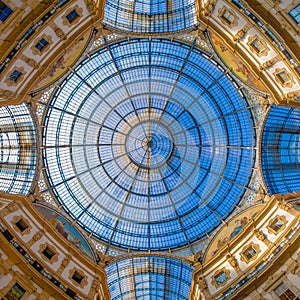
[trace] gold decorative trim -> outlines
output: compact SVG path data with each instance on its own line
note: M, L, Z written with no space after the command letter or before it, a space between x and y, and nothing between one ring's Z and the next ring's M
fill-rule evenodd
M300 210L300 201L298 200L294 200L293 202L293 200L288 203L291 204L296 210Z
M10 72L8 74L5 80L5 83L9 86L15 86L20 82L21 82L24 77L25 73L25 71L23 67L14 67L14 69ZM10 78L14 71L19 71L21 73L19 77L18 77L16 81L10 79Z
M53 246L48 244L49 243L44 243L46 244L41 244L39 248L38 252L41 256L43 258L47 261L51 263L52 264L57 261L58 261L58 254L56 250ZM49 250L55 254L50 258L52 259L50 259L46 256L45 256L43 252L46 248L51 249Z
M233 268L238 274L239 272L240 274L241 270L239 266L237 261L234 256L229 253L229 254L226 255L226 259L227 261Z
M205 277L201 276L200 276L197 281L197 284L202 291L206 290L207 288L208 290L208 285L206 280Z
M293 86L294 85L294 81L292 75L284 68L276 68L274 73L273 73L277 82L279 82L283 87L287 87L289 88Z
M288 221L287 220L285 216L280 215L276 215L275 217L270 220L268 226L267 224L268 233L270 233L276 235L281 231L283 231L285 228ZM283 222L282 223L281 227L277 227L277 230L276 227L276 223L279 221Z
M244 27L237 32L233 38L234 41L237 42L244 38L244 37L249 29L251 28L251 26L248 22Z
M60 266L57 272L60 274L62 274L65 269L69 264L72 258L71 255L66 255L66 256L62 261Z
M39 240L43 237L44 233L42 231L38 231L38 232L34 234L31 240L30 241L29 240L27 244L29 248Z
M37 61L31 58L30 58L23 54L21 54L20 57L21 61L22 60L31 67L34 68L38 67L39 65Z
M217 2L217 0L208 0L205 5L204 8L204 13L205 17L209 17L213 12L215 8L215 6Z
M74 268L69 271L69 275L68 277L74 285L83 289L88 283L87 278L87 277L82 270L80 270L75 267L76 268ZM82 278L81 283L78 283L75 279L74 281L73 277L75 273L77 273L82 276Z
M3 297L0 298L4 300L9 299L26 299L29 297L29 293L28 289L26 289L22 283L19 282L21 281L14 277L10 282L7 288L5 293L2 295L5 297L1 298ZM20 286L17 289L17 295L15 294L16 292L16 286ZM19 289L21 288L22 290Z
M248 245L244 246L242 252L240 253L241 259L241 261L248 263L255 260L256 259L258 255L261 251L258 244L254 244L253 242ZM250 252L248 251L255 252L250 254L254 254L249 257L248 258L247 252Z
M291 92L287 93L287 95L286 96L288 101L300 101L300 90L298 90Z
M12 213L13 212L17 211L19 208L18 204L14 202L11 202L7 204L1 209L0 214L3 218L4 217Z
M20 215L18 216L14 216L12 220L12 224L14 229L15 229L15 231L20 233L21 235L25 235L30 233L32 227L27 219L25 219ZM22 220L23 223L26 224L27 227L22 232L16 224L17 223Z
M88 10L91 14L96 14L98 6L97 5L94 0L85 0L86 5Z
M282 60L280 56L278 55L269 60L265 62L261 65L261 68L262 70L271 68L273 65Z
M228 8L224 6L225 7L220 8L218 12L218 16L222 23L230 27L231 28L237 26L238 22L238 17L233 10Z
M262 231L254 227L252 231L255 236L261 241L265 243L268 247L271 247L273 244Z
M50 47L53 43L52 38L50 35L42 34L44 35L40 36L36 39L35 40L31 48L33 54L36 55L41 55L48 51ZM43 39L44 39L49 43L40 50L35 46Z
M77 5L76 5L66 10L66 11L62 18L63 18L63 25L70 27L78 23L80 19L83 15L83 9L81 8ZM69 21L66 16L74 10L76 10L76 12L78 16L75 18L70 22Z
M230 278L230 271L224 267L221 269L216 270L216 271L212 277L212 281L211 282L214 287L218 288L225 285L228 281ZM225 274L226 278L223 282L219 283L218 284L217 277L223 274L224 274Z
M50 26L53 30L58 38L66 40L65 39L67 38L65 34L62 29L58 27L55 23L51 23L49 24Z
M254 52L257 56L261 57L262 56L266 56L270 50L267 46L266 42L262 39L256 35L254 36L249 37L247 44L252 52Z

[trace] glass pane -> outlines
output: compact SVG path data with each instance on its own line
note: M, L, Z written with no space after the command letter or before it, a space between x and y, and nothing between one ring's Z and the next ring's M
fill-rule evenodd
M300 118L300 110L292 107L273 107L269 113L264 128L262 142L262 154L261 156L263 172L266 184L271 194L283 193L284 194L300 190Z
M188 299L192 278L193 268L179 261L161 257L153 257L149 256L129 259L118 262L106 268L108 284L110 291L112 300L121 299L136 299L140 300L147 299L156 300L175 299Z
M44 161L51 189L59 201L77 222L97 237L111 245L138 250L163 250L187 245L203 237L219 225L221 219L226 218L240 201L246 190L251 176L255 158L255 134L251 111L243 94L236 89L238 85L234 85L224 69L194 46L164 39L132 39L110 44L92 54L92 59L85 59L55 92L45 114L43 135Z
M104 23L119 30L131 32L150 33L163 33L179 31L189 29L197 24L196 15L196 2L193 0L183 0L179 1L171 0L120 0L117 1L113 0L107 0L105 6Z
M25 104L24 105L1 107L0 110L0 190L4 192L18 194L27 194L29 191L35 174L37 157L36 156L36 140L35 127L30 112Z

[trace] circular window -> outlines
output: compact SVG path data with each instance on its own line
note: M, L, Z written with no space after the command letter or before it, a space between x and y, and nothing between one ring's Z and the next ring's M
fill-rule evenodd
M49 183L49 189L64 208L81 226L108 245L137 250L162 250L190 245L213 230L232 212L243 196L252 174L255 156L255 134L251 111L247 101L230 75L217 63L193 45L162 39L134 39L108 44L85 59L62 83L55 92L47 108L43 121L43 139L45 172Z

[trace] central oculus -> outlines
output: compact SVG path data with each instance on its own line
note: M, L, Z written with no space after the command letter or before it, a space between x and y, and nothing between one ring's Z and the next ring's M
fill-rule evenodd
M162 124L156 121L150 120L141 123L133 127L127 135L125 143L126 147L126 151L131 161L135 163L138 167L151 169L156 168L167 162L168 159L171 155L173 148L173 140L171 135L168 129Z

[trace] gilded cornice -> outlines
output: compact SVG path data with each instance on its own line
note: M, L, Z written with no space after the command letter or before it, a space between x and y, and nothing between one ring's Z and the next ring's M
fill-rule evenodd
M266 9L263 5L256 0L247 0L247 5L264 20L265 20L268 25L269 26L275 30L281 38L281 39L285 41L285 46L292 52L294 57L299 58L300 47L299 46L295 40L286 29L283 23L282 23L276 18L272 15L270 11Z
M28 252L33 257L37 256L30 248L32 244L39 240L45 235L51 235L58 243L63 248L68 250L68 255L75 258L83 265L90 270L99 276L100 281L105 284L104 291L105 295L109 295L108 288L106 284L107 281L103 263L96 263L81 253L79 249L78 249L70 243L57 232L46 218L43 217L34 207L31 200L27 197L23 195L13 195L0 192L0 199L4 199L10 203L6 206L0 210L1 214L0 216L1 220L5 226L13 228L13 226L5 221L3 217L7 214L18 209L27 210L38 225L44 227L37 232L29 242L25 243L20 240L19 242ZM29 272L27 273L32 273L32 268ZM4 238L3 237L0 233L0 238ZM61 269L57 274L61 273ZM8 242L3 242L2 245Z
M288 202L289 199L297 197L299 193L293 193L288 195L273 195L271 198L267 197L267 201L263 210L251 221L246 225L240 235L225 246L211 259L203 264L199 264L195 265L196 268L193 274L193 281L189 299L194 299L198 286L199 278L204 279L204 274L210 270L216 270L225 257L228 261L233 268L239 268L238 264L233 266L228 260L228 259L232 257L231 250L240 247L240 243L250 235L254 236L265 244L267 245L267 250L245 270L240 273L238 271L239 276L227 285L217 290L213 297L220 295L233 286L253 270L258 265L264 261L269 256L279 247L282 239L277 236L277 240L273 243L269 241L267 236L260 231L261 226L271 209L277 208L275 209L282 209L295 216L295 217L284 229L285 236L292 231L299 222L300 220L300 212L293 208ZM261 277L265 280L281 266L299 247L299 239L300 233L298 232L287 244L263 271L259 273L246 284L244 284L236 293L227 299L233 299L242 293L247 287L247 293L251 287L261 283ZM250 244L244 244L247 248Z
M2 63L3 61L11 51L22 38L24 34L28 31L29 28L39 21L42 15L43 15L52 9L57 4L50 0L45 1L37 2L39 4L31 10L29 14L24 17L21 21L18 21L22 18L14 18L14 28L8 36L2 41L0 41L1 52L0 53L0 62Z
M298 53L300 52L300 47L290 34L284 29L282 27L273 15L253 0L244 2L250 2L254 5L243 4L246 7L253 11L255 15L263 21L267 26L263 27L269 29L280 38L280 43L284 45L284 48L292 54L294 61L293 65L287 58L281 49L280 50L265 32L248 16L244 15L242 10L240 10L231 3L226 1L223 2L229 8L238 13L243 17L243 21L247 22L247 25L242 28L238 33L233 34L234 30L232 29L225 25L221 26L214 18L216 17L211 15L214 11L215 1L208 0L206 1L197 0L199 11L197 15L200 26L207 29L220 37L225 44L242 59L247 66L256 76L268 90L271 97L277 105L290 105L298 108L300 107L300 103L296 101L299 96L297 91L293 92L284 92L284 88L287 87L275 81L276 77L268 72L268 68L277 62L280 61L289 67L288 72L292 72L293 79L296 79L295 83L300 84L300 75L294 68L299 59ZM256 29L263 36L265 41L268 41L269 45L274 45L273 50L277 52L276 60L273 60L260 65L258 59L256 60L250 57L250 51L246 50L240 41L244 36L249 27ZM207 7L211 8L209 13L207 13Z

